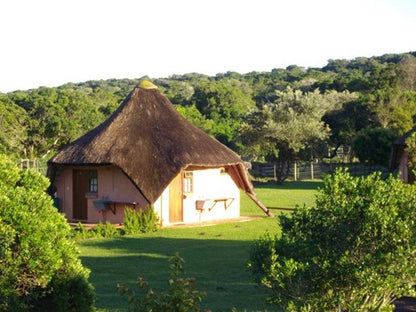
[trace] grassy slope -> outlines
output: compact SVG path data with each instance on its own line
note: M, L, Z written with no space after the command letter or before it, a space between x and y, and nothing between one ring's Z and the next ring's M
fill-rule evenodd
M208 296L203 302L202 306L217 311L231 311L232 306L240 311L267 310L272 312L273 308L264 303L267 295L263 290L252 283L250 274L246 269L248 258L248 252L253 240L257 238L266 231L273 233L279 233L279 227L276 219L266 218L262 218L246 222L222 224L212 226L185 228L171 228L163 229L155 233L112 239L96 239L79 243L83 264L91 269L91 281L96 288L97 298L96 308L116 311L125 306L125 300L115 293L116 282L126 282L132 286L139 275L145 277L155 289L164 289L169 274L168 267L168 259L173 253L178 251L185 260L185 275L196 277L198 290L203 290L207 292ZM266 206L293 207L297 204L313 204L317 182L289 182L281 185L265 184L256 186L258 197ZM264 215L262 211L256 206L246 196L242 194L242 215Z

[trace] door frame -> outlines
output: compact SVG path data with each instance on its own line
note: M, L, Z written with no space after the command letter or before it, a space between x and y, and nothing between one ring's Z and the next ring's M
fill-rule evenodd
M169 223L179 223L183 222L184 218L183 199L183 173L182 171L169 183Z
M84 169L72 169L73 181L73 192L72 197L73 195L72 212L72 219L77 220L88 221L88 201L86 195L89 191L89 176L88 172L92 170ZM80 173L82 173L82 179Z

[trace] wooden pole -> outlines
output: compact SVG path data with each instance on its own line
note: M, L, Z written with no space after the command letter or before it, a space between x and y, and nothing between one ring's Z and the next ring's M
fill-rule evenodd
M277 171L276 167L276 163L274 161L273 166L273 171L274 177L274 181L277 181L277 176L276 169Z
M295 209L296 208L281 207L266 207L269 209L279 210L288 211L294 211Z
M294 164L294 181L297 181L297 162L295 159Z
M310 165L311 171L311 178L313 181L314 177L314 163L312 158Z
M256 204L258 206L270 217L274 217L273 213L271 213L269 209L260 202L255 196L256 195L247 192L246 193Z

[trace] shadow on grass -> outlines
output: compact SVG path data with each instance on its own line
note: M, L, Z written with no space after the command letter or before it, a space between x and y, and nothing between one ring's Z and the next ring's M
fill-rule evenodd
M230 311L234 307L239 311L250 311L261 310L276 311L275 307L265 304L267 295L264 289L253 283L251 275L247 268L247 262L249 258L249 249L253 243L249 241L204 239L201 231L201 239L190 239L140 236L114 239L85 241L80 244L84 252L81 258L83 264L91 270L90 280L95 287L97 296L96 307L100 309L120 311L126 308L126 300L116 293L116 283L125 282L136 290L135 283L138 276L144 277L150 284L153 289L158 290L166 289L169 276L169 264L168 259L177 251L185 261L185 277L195 277L197 281L197 290L206 291L208 296L200 305L205 309L210 309L214 311Z
M323 187L323 181L318 180L318 181L314 180L312 181L296 181L282 182L280 183L272 181L264 182L253 182L254 187L258 189L266 188L269 189L300 190L316 190Z

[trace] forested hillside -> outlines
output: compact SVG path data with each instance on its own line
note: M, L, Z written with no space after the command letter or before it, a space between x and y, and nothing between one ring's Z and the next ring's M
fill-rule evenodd
M265 160L285 162L295 159L305 159L331 157L339 146L353 146L354 156L363 161L376 164L386 164L392 139L414 127L416 115L416 52L402 54L392 54L369 58L362 57L351 60L330 60L324 68L304 68L293 65L283 69L274 69L269 72L253 72L245 74L230 72L209 76L193 73L152 80L159 88L176 106L179 112L199 127L250 160ZM111 79L78 83L70 83L54 88L42 88L0 94L0 153L5 153L14 158L49 158L56 150L90 130L107 118L141 79Z

